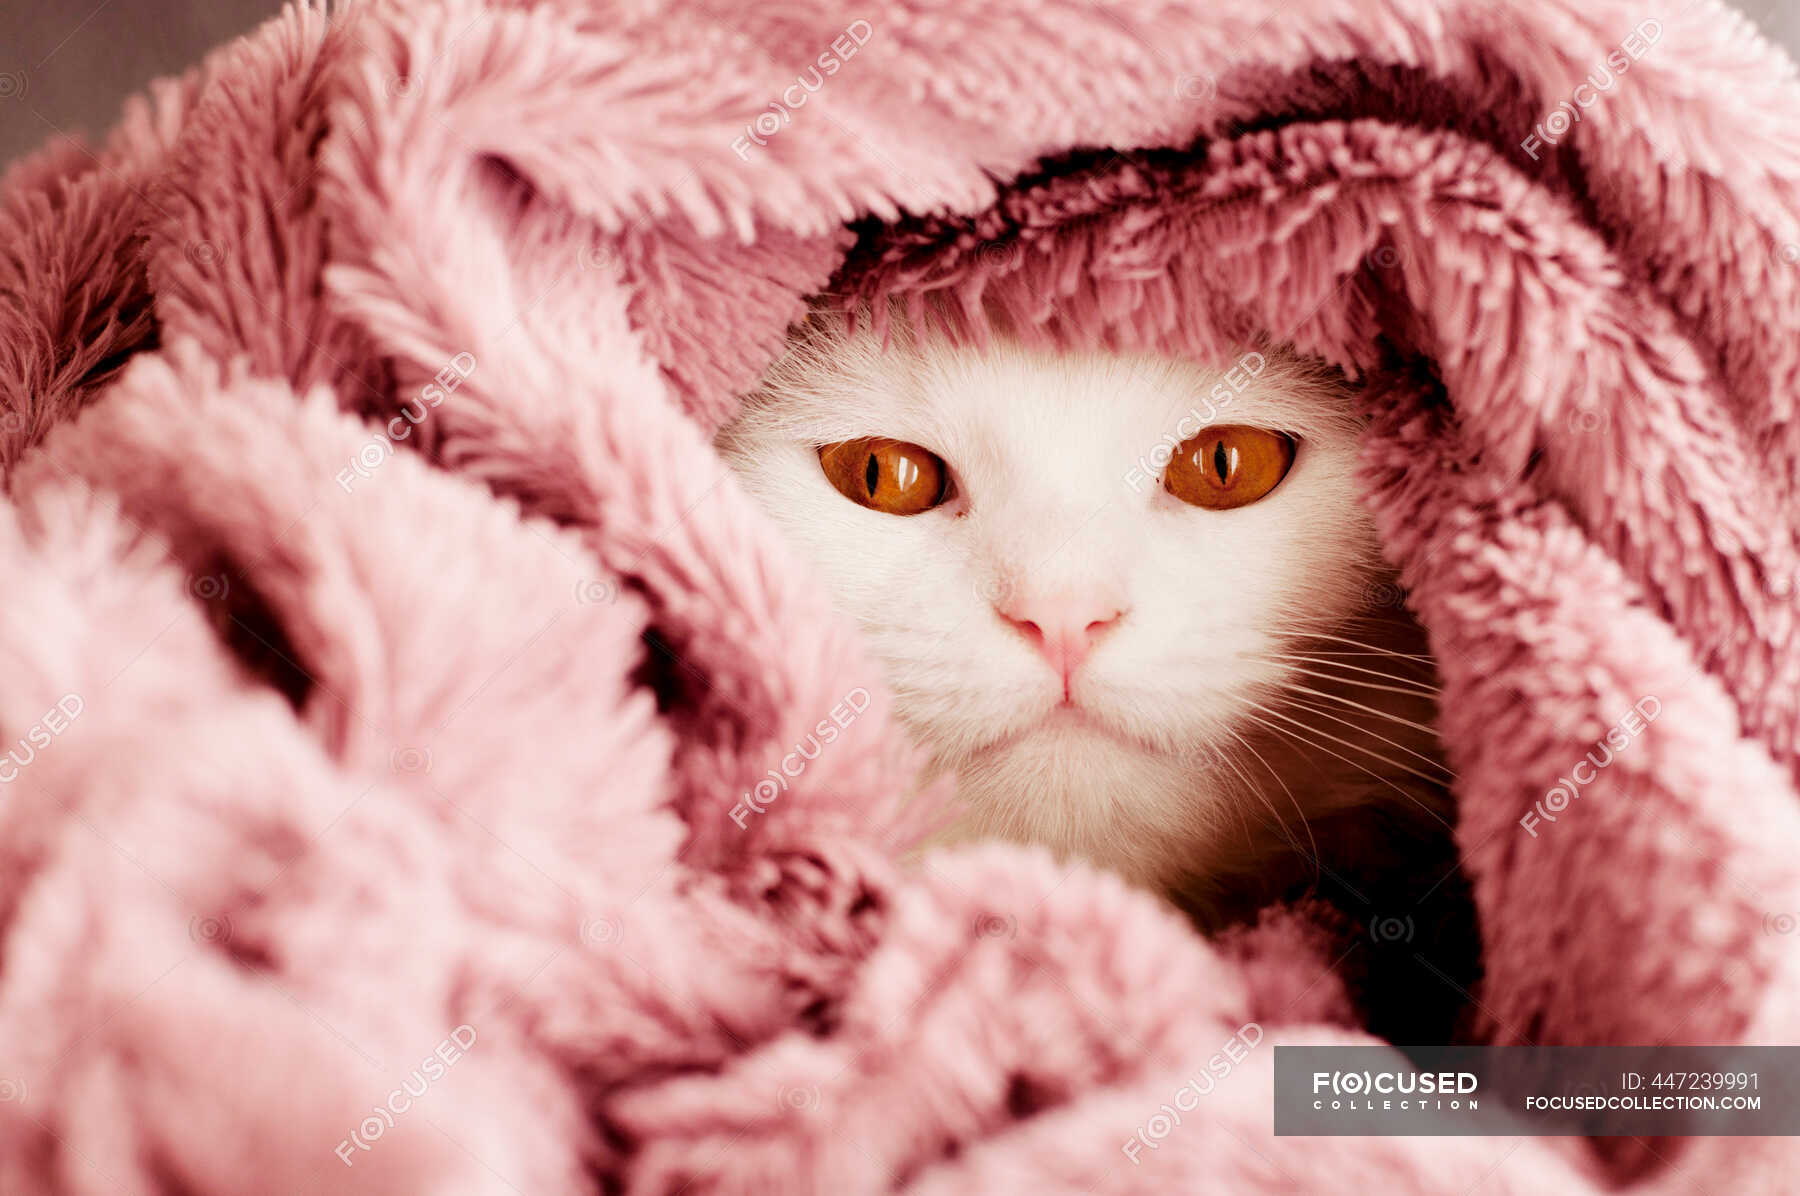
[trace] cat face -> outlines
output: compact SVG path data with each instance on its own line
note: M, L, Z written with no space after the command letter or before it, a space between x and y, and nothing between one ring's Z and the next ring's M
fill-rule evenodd
M1341 387L1296 361L1252 353L1214 368L1170 357L1034 349L1003 340L981 350L896 330L889 343L816 316L718 443L743 484L812 562L883 664L901 720L940 772L955 772L966 808L957 832L1040 842L1094 859L1144 883L1168 886L1252 850L1270 797L1297 806L1281 823L1355 800L1364 782L1308 778L1267 755L1289 756L1280 733L1297 686L1324 688L1317 638L1352 626L1384 572L1352 469L1359 427ZM1223 507L1214 500L1233 470L1250 483Z

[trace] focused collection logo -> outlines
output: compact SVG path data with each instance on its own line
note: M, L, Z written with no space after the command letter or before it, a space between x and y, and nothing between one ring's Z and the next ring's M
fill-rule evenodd
M1314 1071L1312 1078L1313 1109L1408 1112L1424 1110L1474 1110L1480 1107L1475 1094L1479 1087L1479 1077L1470 1071L1416 1072L1407 1070L1355 1071Z

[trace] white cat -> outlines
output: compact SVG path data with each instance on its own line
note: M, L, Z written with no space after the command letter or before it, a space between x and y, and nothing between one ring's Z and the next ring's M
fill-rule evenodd
M1180 898L1206 923L1245 912L1296 883L1356 869L1369 844L1343 817L1379 808L1382 823L1422 822L1425 835L1447 832L1444 780L1432 730L1432 670L1383 563L1353 469L1359 424L1342 380L1286 355L1255 351L1215 368L1171 357L1031 349L1004 338L978 349L895 322L887 341L822 312L809 318L718 444L745 486L812 562L883 664L904 726L929 755L934 775L954 772L965 809L950 834L1043 843Z

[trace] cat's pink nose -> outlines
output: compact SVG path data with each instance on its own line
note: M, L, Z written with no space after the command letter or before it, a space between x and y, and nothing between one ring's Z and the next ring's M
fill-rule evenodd
M995 606L1001 616L1018 628L1039 651L1063 680L1066 696L1073 676L1101 638L1119 622L1125 612L1116 596L1098 593L1081 593L1019 599Z

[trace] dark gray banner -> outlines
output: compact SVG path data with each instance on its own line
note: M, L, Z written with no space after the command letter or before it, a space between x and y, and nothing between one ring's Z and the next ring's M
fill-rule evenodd
M1378 1046L1276 1046L1274 1068L1274 1127L1276 1135L1433 1136L1751 1136L1800 1134L1800 1046L1663 1047L1451 1046L1397 1048Z

